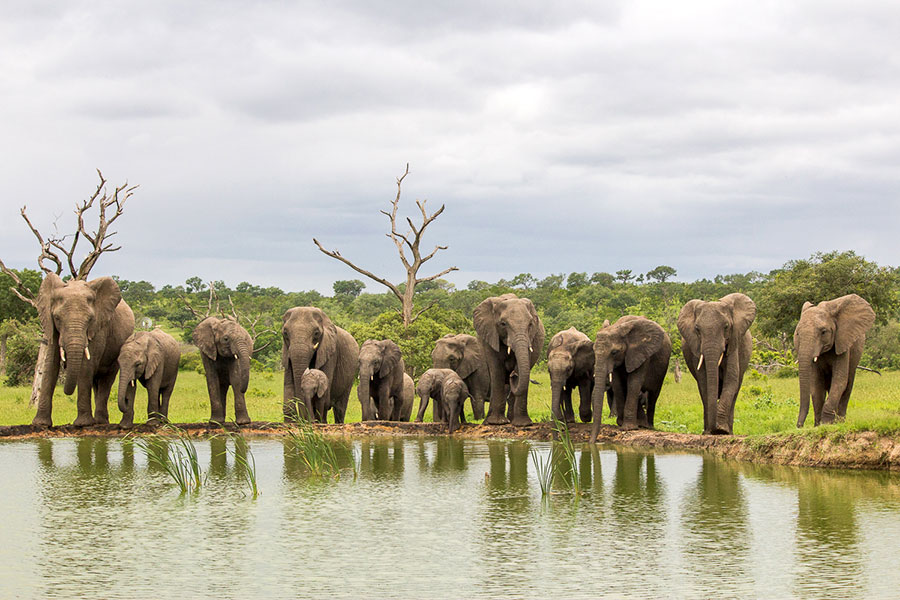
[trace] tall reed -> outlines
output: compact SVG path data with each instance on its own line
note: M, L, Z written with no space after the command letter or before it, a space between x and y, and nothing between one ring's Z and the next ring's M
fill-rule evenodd
M295 417L296 424L292 426L285 426L288 441L294 452L312 476L339 478L341 473L341 462L335 449L336 443L329 440L311 423L298 413ZM352 449L348 446L337 444L347 451L351 470L355 480L358 475L358 465Z
M256 499L260 493L257 481L257 469L255 458L248 442L240 428L238 426L235 431L226 431L218 435L231 440L232 444L230 447L226 445L226 452L230 453L235 462L236 470L244 481L249 487L252 498Z
M180 489L181 494L200 489L203 479L196 448L187 432L171 424L165 424L162 428L167 432L174 435L174 440L170 437L158 434L153 434L146 436L133 438L133 442L143 451L149 463L158 467L168 474Z

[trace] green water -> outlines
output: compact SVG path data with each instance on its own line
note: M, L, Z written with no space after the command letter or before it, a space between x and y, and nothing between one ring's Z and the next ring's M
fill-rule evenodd
M209 477L199 493L182 497L163 472L148 466L144 453L117 440L85 438L0 443L0 516L0 598L637 598L660 597L687 598L887 598L900 596L900 476L883 473L834 472L748 465L692 454L650 454L585 446L578 459L583 496L577 502L567 493L543 499L529 451L549 452L547 443L413 439L357 440L351 445L359 465L359 478L346 471L339 480L310 479L281 439L251 439L262 495L252 500L223 440L197 441L201 464Z

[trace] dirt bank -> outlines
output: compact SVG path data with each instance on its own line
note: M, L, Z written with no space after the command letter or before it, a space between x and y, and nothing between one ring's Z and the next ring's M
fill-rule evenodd
M900 437L881 436L873 432L844 433L821 437L807 431L763 436L713 436L655 431L622 431L612 425L603 425L598 442L639 448L690 451L702 451L729 458L760 463L834 468L891 470L900 471ZM430 423L376 422L336 425L318 425L325 433L338 436L424 436L447 435L445 425ZM66 437L120 437L129 433L115 425L80 427L67 425L46 429L25 425L0 427L0 439L16 439ZM530 427L470 425L456 432L454 436L467 439L540 440L545 442L552 438L551 423L538 423ZM283 435L283 425L279 423L255 422L241 429L248 435ZM186 423L177 426L195 436L210 435L222 430L205 423ZM573 441L580 443L588 440L591 425L578 423L571 428ZM158 430L145 424L130 430L135 433L150 433ZM235 429L231 423L227 428Z

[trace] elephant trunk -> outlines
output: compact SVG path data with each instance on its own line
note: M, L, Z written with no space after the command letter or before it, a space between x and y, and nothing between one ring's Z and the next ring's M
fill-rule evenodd
M75 336L68 339L63 344L62 339L60 345L65 350L65 371L64 394L69 395L75 392L85 356L85 351L87 347L87 341L85 337L81 336Z
M592 390L591 400L594 416L590 440L590 443L595 443L599 434L602 418L603 400L606 393L607 385L610 374L610 370L602 365L595 369L593 392Z
M705 412L707 423L705 423L705 433L715 433L716 428L717 410L719 395L719 363L723 354L723 349L713 346L705 346L703 349L702 359L704 360L704 365L706 380L706 388L707 396L704 400L705 406Z
M452 433L458 429L460 425L460 413L462 402L460 401L454 401L449 403L446 412L448 412L448 429L449 433Z
M516 377L511 380L512 391L515 396L519 396L526 393L530 378L531 365L530 360L530 349L529 342L525 336L518 336L514 342L513 351L516 357Z
M810 403L811 381L813 365L813 355L811 350L805 349L799 353L798 361L800 394L800 406L797 424L798 428L802 427L805 422L809 411Z
M252 353L252 343L248 340L246 341L240 340L237 345L237 358L240 377L240 380L244 386L249 382L250 370L250 365ZM246 392L246 388L240 391L242 392Z
M302 344L291 344L289 351L289 355L291 366L294 394L296 398L300 398L301 392L301 383L302 377L308 366L310 358L309 347ZM307 415L303 417L310 421L314 421L314 415ZM304 415L295 415L302 418Z
M119 376L118 397L118 409L124 414L128 413L129 407L134 407L134 399L136 391L136 385L132 385L135 379L134 373L131 368L121 368Z
M560 373L551 368L550 370L551 386L551 409L553 418L560 420L565 420L561 406L562 389L567 381L564 373Z
M372 378L371 372L365 368L361 368L359 374L359 384L357 389L359 402L361 406L362 420L371 420L375 419L375 414L370 414L371 390L370 386Z

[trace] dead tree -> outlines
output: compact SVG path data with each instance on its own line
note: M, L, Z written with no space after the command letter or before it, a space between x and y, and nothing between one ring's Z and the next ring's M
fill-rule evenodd
M257 354L271 345L272 339L257 347L257 339L264 334L269 333L273 334L277 333L271 315L264 313L258 313L251 316L237 310L230 295L227 298L231 312L226 313L221 304L218 294L215 289L214 281L208 283L209 295L206 310L202 313L194 308L187 297L183 294L181 297L189 311L200 321L217 314L222 318L235 321L246 329L253 343L253 354Z
M117 187L109 194L106 186L107 182L98 169L99 182L93 194L86 200L76 205L74 210L77 222L74 233L60 234L57 222L53 226L53 233L45 237L32 223L27 214L27 207L23 206L19 212L38 241L40 252L37 259L38 266L45 274L54 273L61 276L66 269L72 279L86 280L102 254L119 250L122 246L115 246L109 240L118 233L108 229L123 213L126 203L138 186L130 186L127 182ZM0 271L12 278L14 284L10 289L18 298L36 308L36 297L23 283L16 273L0 260ZM35 369L30 405L35 406L40 390L43 368L48 346L47 340L42 340ZM85 224L85 218L93 207L97 209L97 228L92 233ZM88 252L77 266L75 256L83 239L88 245Z
M331 251L325 249L317 239L313 238L313 241L321 252L344 263L359 273L385 286L397 297L401 304L401 309L397 312L401 314L404 328L408 328L417 318L434 305L434 302L414 313L414 293L417 284L434 280L458 269L455 265L436 274L424 277L418 277L418 272L422 265L434 257L439 250L446 250L448 246L437 246L429 253L423 256L420 250L420 246L425 229L445 210L445 204L430 216L427 212L426 207L427 200L416 202L422 217L422 223L417 227L409 217L405 218L410 230L401 234L397 227L397 218L402 182L409 173L409 167L407 163L405 173L397 179L397 192L390 211L379 211L390 219L391 232L385 235L392 240L398 249L401 261L407 272L405 288L401 291L400 286L356 265L335 250ZM404 251L408 248L412 255L411 262Z

